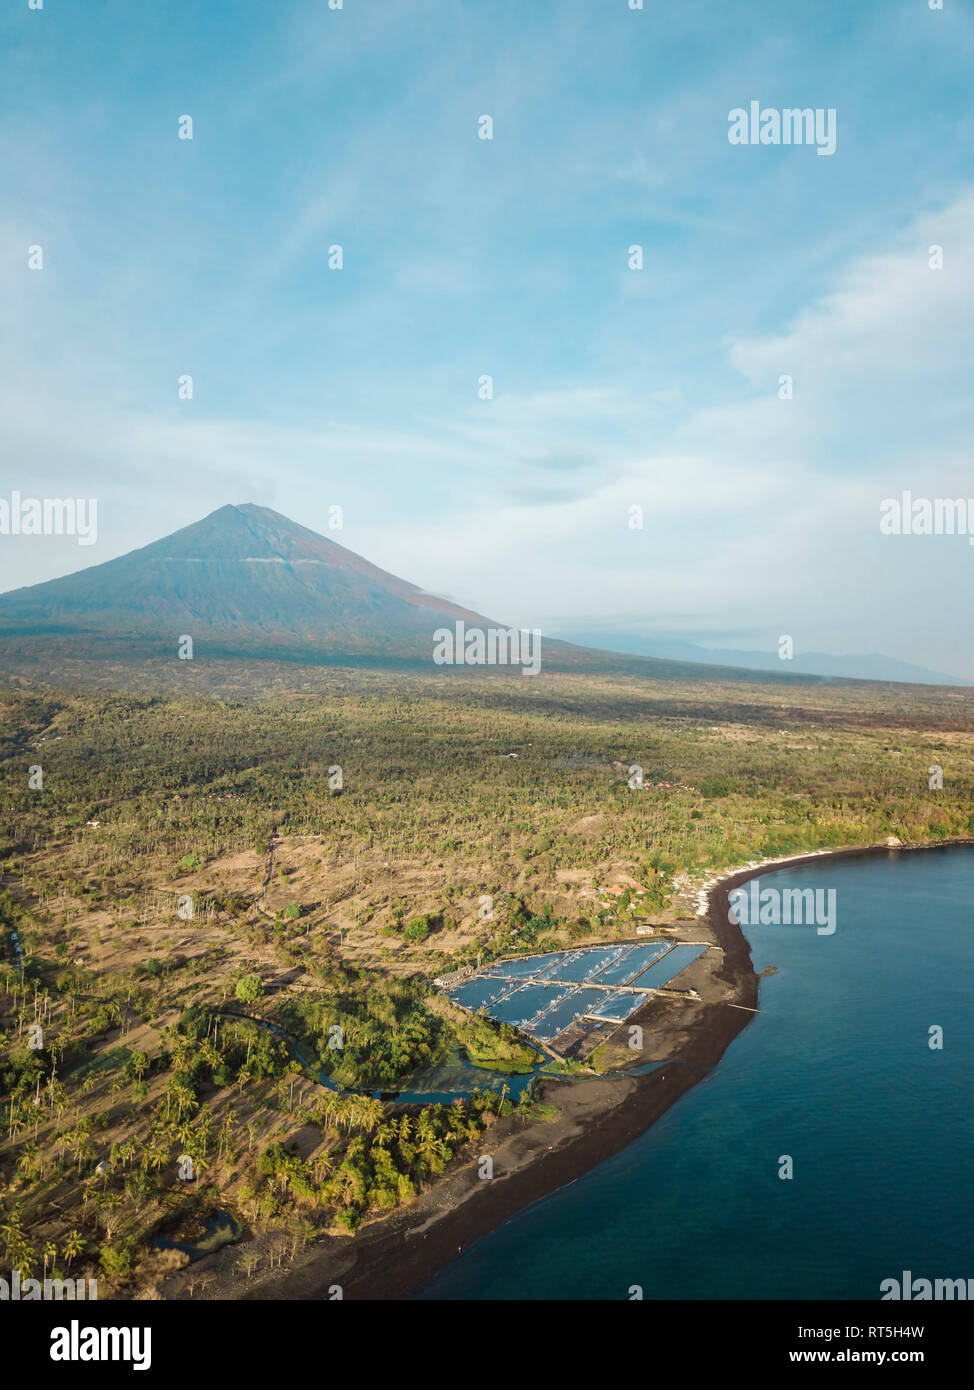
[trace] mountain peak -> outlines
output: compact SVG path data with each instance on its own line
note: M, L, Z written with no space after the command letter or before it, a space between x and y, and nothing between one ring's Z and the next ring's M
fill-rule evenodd
M247 502L238 504L226 504L211 515L235 511L261 516L271 517L290 526L297 526L298 524L293 522L288 518L272 509L261 504Z
M291 531L314 535L309 529L267 506L248 502L239 504L227 504L210 515L214 517L232 513L240 514L251 523L259 526L274 527L286 531Z

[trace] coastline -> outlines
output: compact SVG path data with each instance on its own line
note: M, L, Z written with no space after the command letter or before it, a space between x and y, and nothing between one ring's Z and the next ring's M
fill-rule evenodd
M476 1162L468 1158L446 1174L415 1202L364 1229L353 1239L327 1236L275 1277L242 1285L233 1276L230 1251L214 1257L215 1296L249 1300L329 1300L339 1285L342 1298L389 1301L410 1297L465 1249L533 1203L571 1183L642 1136L681 1097L715 1068L730 1045L749 1023L758 1004L758 983L746 937L728 913L730 891L755 878L789 865L921 850L933 851L974 844L974 839L953 839L936 844L877 844L792 855L735 868L706 887L706 905L696 920L706 920L723 955L714 977L723 984L725 997L696 1009L688 1023L668 1016L663 1027L663 1041L679 1039L662 1066L642 1077L608 1076L570 1084L547 1080L541 1098L556 1099L563 1113L556 1122L517 1129L515 1121L501 1120L485 1137L484 1147L494 1156L496 1178L479 1182ZM180 1276L163 1296L182 1297Z

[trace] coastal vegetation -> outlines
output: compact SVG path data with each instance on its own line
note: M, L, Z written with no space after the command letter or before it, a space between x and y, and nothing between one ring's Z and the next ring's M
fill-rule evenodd
M543 1123L551 1104L479 1090L453 1104L407 1104L382 1098L457 1056L502 1076L533 1071L540 1056L517 1032L457 1009L432 986L435 976L511 954L631 936L638 922L690 915L702 879L751 859L895 840L928 844L974 835L974 703L965 691L867 685L649 681L564 675L521 679L317 670L272 693L174 693L10 688L0 695L0 1259L24 1273L96 1271L110 1290L151 1289L181 1256L152 1246L156 1235L189 1229L214 1208L235 1213L249 1239L274 1232L295 1251L324 1231L347 1233L418 1196L497 1122ZM618 1066L618 1049L602 1048L593 1065Z

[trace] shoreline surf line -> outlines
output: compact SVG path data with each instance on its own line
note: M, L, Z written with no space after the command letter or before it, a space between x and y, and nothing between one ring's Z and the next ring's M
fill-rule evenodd
M712 1002L687 1029L684 1044L660 1069L633 1080L631 1093L614 1104L596 1096L578 1120L583 1127L566 1135L558 1146L543 1145L543 1130L525 1150L519 1166L490 1182L476 1181L476 1164L466 1163L459 1171L446 1175L417 1201L364 1228L356 1239L328 1237L288 1271L242 1295L243 1300L326 1300L333 1285L341 1284L344 1298L387 1301L409 1298L471 1245L530 1206L586 1174L645 1134L672 1105L717 1066L730 1044L750 1023L757 1005L758 985L746 936L728 912L730 891L765 873L796 864L922 851L934 852L974 845L972 838L956 838L932 844L909 842L875 844L796 854L731 869L707 888L706 918L724 955L715 976L734 987L736 999ZM615 1084L608 1078L597 1078L590 1084L593 1091ZM680 1060L694 1066L671 1066Z

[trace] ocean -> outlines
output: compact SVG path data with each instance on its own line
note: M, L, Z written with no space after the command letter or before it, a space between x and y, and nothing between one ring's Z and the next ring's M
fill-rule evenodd
M427 1299L879 1299L886 1278L974 1279L974 847L788 865L760 876L760 888L835 890L836 930L826 935L812 926L746 926L756 971L775 969L759 983L759 1011L712 1072L640 1139L580 1179L534 1204L464 1252L415 1296Z

